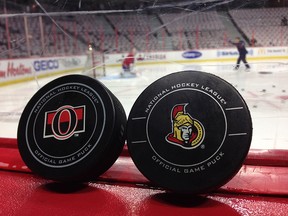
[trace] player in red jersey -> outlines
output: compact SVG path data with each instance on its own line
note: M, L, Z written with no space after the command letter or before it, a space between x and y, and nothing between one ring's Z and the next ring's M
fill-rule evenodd
M122 66L122 68L124 72L128 72L132 73L133 71L133 69L135 61L136 50L134 47L131 51L123 61Z

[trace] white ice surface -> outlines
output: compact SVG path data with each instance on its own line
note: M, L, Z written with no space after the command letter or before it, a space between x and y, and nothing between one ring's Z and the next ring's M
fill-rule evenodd
M217 75L228 81L237 88L246 101L251 112L253 123L253 136L251 148L258 149L288 149L288 134L287 130L288 116L288 62L278 61L262 62L251 62L252 68L250 72L246 72L241 67L239 71L233 71L233 64L221 63L185 64L173 63L144 66L137 66L137 77L121 78L119 74L121 69L116 67L111 68L107 68L107 76L100 79L118 98L123 105L128 117L131 108L136 99L145 88L154 81L159 78L170 73L185 70L198 70L212 73ZM7 86L0 88L0 137L7 137L16 138L19 118L27 102L39 88L57 77L49 77L41 79Z

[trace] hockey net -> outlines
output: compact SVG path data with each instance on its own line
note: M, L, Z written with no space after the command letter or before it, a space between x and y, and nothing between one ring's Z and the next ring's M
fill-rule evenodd
M93 49L89 49L87 52L87 56L86 60L82 73L83 74L96 79L97 78L106 76L105 59L104 53L97 51L96 51Z

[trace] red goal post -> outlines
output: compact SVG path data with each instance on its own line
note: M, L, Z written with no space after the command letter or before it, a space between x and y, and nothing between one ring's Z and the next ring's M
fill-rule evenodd
M97 78L101 77L106 76L106 75L105 56L103 52L97 51L90 46L89 47L87 54L86 61L82 72L83 74L88 76L90 77Z

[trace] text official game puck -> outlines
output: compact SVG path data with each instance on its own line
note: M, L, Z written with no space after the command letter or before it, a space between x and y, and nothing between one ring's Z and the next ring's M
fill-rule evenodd
M126 115L122 106L116 97L102 84L97 80L81 75L69 75L54 80L43 87L35 94L25 107L20 119L17 136L19 149L22 158L28 167L34 172L45 178L60 181L87 181L94 180L108 169L115 161L120 154L125 142Z
M195 194L208 192L221 186L233 177L240 168L249 150L252 136L252 124L250 114L246 103L234 87L222 79L214 75L202 72L192 71L184 71L168 75L154 82L143 91L134 104L129 115L127 126L127 141L130 154L135 164L145 177L158 185L175 192Z

